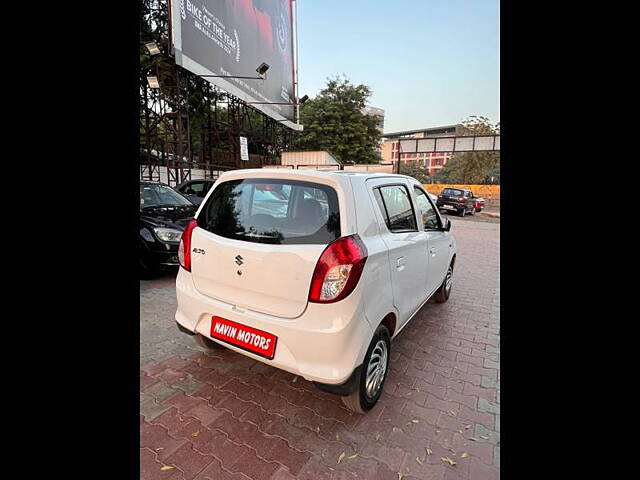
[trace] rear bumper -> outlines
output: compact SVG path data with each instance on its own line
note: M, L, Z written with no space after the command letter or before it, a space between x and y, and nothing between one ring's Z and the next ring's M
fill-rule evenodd
M361 306L359 286L347 298L334 304L308 304L303 314L295 319L287 319L248 310L243 311L232 305L204 295L196 290L190 273L180 268L176 281L177 309L175 318L180 330L200 334L238 353L297 375L318 384L319 388L345 395L353 386L355 370L362 363L373 332ZM213 315L276 335L277 343L274 358L270 360L211 337L211 320Z
M353 393L357 390L360 377L362 369L362 365L355 368L350 377L344 383L335 385L331 384L326 384L314 381L313 383L318 389L334 394L342 396L347 396Z
M466 206L462 204L448 203L440 203L436 205L438 209L451 210L462 210Z

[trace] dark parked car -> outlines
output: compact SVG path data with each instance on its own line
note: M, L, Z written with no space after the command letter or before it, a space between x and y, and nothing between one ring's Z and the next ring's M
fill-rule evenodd
M183 230L189 221L194 215L198 207L168 185L158 182L140 181L140 255L140 268L142 276L153 276L165 269L174 269L179 265L178 256L178 247Z
M175 188L178 191L196 205L200 205L206 195L215 182L215 179L201 179L197 180L191 180L183 183Z
M470 190L454 188L445 188L438 197L437 205L438 209L446 211L456 211L460 216L464 216L468 213L474 215L476 211L475 197Z

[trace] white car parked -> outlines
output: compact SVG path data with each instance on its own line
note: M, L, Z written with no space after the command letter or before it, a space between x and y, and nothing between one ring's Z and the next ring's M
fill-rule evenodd
M449 220L443 220L429 195L415 179L400 175L300 170L254 169L226 172L214 183L182 237L179 253L181 267L176 281L177 299L176 321L180 330L194 336L204 348L220 348L221 344L243 355L306 378L320 389L340 395L349 409L363 413L371 409L379 399L387 373L392 340L432 295L437 302L446 302L451 291L457 249Z

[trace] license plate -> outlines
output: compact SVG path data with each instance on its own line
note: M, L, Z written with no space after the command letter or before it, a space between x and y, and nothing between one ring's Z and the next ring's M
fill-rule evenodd
M456 207L449 205L443 205L443 208L448 209L456 209Z
M277 338L275 335L213 315L211 326L210 335L211 337L225 342L268 359L274 359Z

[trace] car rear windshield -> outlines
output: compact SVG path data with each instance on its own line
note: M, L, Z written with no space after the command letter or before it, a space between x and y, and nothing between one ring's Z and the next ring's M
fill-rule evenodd
M448 188L443 190L443 194L445 195L454 196L461 196L465 193L461 190L457 189L452 189Z
M340 237L340 219L337 195L334 189L328 186L310 182L278 179L260 179L252 178L223 182L217 186L198 215L198 226L222 237L253 242L276 244L327 244Z

